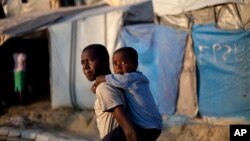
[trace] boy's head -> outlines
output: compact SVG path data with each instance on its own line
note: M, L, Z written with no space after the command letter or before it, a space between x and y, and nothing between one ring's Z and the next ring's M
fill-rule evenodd
M138 66L138 56L137 52L134 48L128 47L122 47L114 52L112 60L113 60L113 65L114 73L118 74L122 74L131 72L135 72Z
M86 46L82 51L81 58L82 70L85 75L89 81L94 81L98 75L105 75L110 73L109 62L109 55L107 50L103 45L97 44L93 44Z

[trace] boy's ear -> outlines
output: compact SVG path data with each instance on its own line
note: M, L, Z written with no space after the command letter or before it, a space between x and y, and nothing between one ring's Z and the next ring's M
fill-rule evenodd
M136 61L135 66L137 70L138 67L138 61Z

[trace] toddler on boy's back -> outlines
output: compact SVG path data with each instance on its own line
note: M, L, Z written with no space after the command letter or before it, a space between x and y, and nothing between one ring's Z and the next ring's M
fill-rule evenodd
M94 92L94 87L100 84L98 83L104 82L124 90L128 108L128 112L132 120L136 126L139 136L142 141L155 141L159 136L161 132L162 127L162 119L153 97L149 87L149 81L145 75L137 70L138 64L138 55L135 49L128 47L124 47L115 51L112 58L113 62L113 68L115 74L102 75L97 77L92 89Z

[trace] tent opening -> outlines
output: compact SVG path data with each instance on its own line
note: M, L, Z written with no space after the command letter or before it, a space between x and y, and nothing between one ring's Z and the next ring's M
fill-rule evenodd
M50 85L49 81L50 77L49 57L49 53L48 36L30 36L29 38L25 37L14 37L7 40L0 48L0 66L1 64L0 71L0 94L1 92L0 98L1 106L9 106L17 104L28 104L39 101L44 100L50 100ZM15 62L13 57L14 53L23 53L27 55L26 62L26 68L24 88L22 96L23 97L21 103L20 100L18 94L14 89L14 73Z

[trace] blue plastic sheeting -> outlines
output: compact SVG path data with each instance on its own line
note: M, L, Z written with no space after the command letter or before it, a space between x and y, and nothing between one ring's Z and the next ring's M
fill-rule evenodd
M192 34L194 42L194 49L197 60L198 82L198 92L199 108L201 116L226 117L235 117L250 118L250 49L250 30L245 30L229 31L217 29L213 24L208 25L197 25L193 26L193 30Z
M150 83L150 87L161 114L171 115L175 113L178 94L178 90L179 78L182 66L185 46L186 45L187 33L183 31L168 27L164 26L149 24L140 24L142 25L125 26L121 33L121 37L123 42L123 46L128 46L132 47L136 49L139 55L139 66L138 70L143 72L149 79Z

